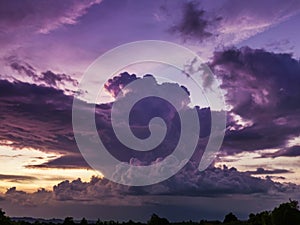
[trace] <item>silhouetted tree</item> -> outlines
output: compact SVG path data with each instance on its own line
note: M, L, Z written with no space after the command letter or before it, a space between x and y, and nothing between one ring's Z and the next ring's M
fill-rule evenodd
M168 225L169 223L169 221L165 218L161 218L157 215L156 214L152 214L152 215L149 221L148 220L148 225Z
M99 218L96 223L96 225L103 225L104 224Z
M126 223L129 225L134 225L136 223L134 221L130 220Z
M280 205L277 209L277 206L273 211L271 215L273 224L276 225L292 225L290 224L296 225L300 224L300 213L298 203L298 201L296 201L290 200L290 202L281 204Z
M71 217L66 217L63 223L63 225L74 225L75 224L73 218Z
M267 211L264 211L255 215L253 213L249 215L249 219L248 222L250 225L273 225L271 218L271 212Z
M223 223L230 223L231 222L238 221L238 218L231 212L225 216Z
M80 225L88 225L88 221L84 218L83 217L80 223Z
M11 224L11 222L8 216L7 218L5 215L5 213L1 208L0 210L0 224L3 225L7 225Z

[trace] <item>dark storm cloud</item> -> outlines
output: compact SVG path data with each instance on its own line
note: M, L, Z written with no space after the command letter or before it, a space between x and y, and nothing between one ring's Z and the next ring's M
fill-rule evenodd
M140 138L145 138L149 136L150 132L148 128L148 124L152 117L160 117L166 122L167 128L166 136L163 142L155 148L147 152L135 151L125 146L118 140L110 123L102 119L104 118L108 118L106 114L110 112L110 109L106 110L105 109L99 110L99 116L96 120L100 136L104 144L113 156L117 158L121 161L130 162L134 161L147 164L152 162L159 158L168 156L175 148L179 140L181 127L179 115L175 108L168 102L162 99L154 97L149 97L140 101L132 108L129 122L133 133ZM114 96L118 95L124 86L135 80L140 80L146 83L147 81L147 87L155 91L155 93L162 93L167 89L173 88L178 89L183 89L188 95L184 97L174 92L170 95L174 103L180 106L183 113L187 112L192 109L188 105L190 102L187 89L177 84L168 83L158 84L152 75L146 75L142 78L138 78L133 74L123 73L106 82L105 88ZM204 108L197 108L200 121L202 125L200 132L200 138L204 138L208 136L210 132L210 109ZM139 94L141 90L126 89L126 93L121 93L121 98L127 100L134 96ZM195 159L196 158L202 155L204 149L203 140L198 143ZM123 113L121 108L119 113ZM104 106L103 104L99 109Z
M209 26L213 23L217 22L220 18L212 20L208 19L206 16L206 11L200 8L199 4L200 3L195 1L185 2L182 8L182 14L180 20L174 25L170 28L170 32L173 33L178 34L185 40L193 39L194 40L199 40L201 41L207 38L212 36L213 34L208 31Z
M29 167L62 168L87 168L86 164L80 155L75 142L72 130L71 117L72 102L73 98L54 88L18 82L11 82L0 80L0 116L2 120L0 127L0 140L12 141L12 146L17 148L30 147L44 151L57 152L64 155L59 158L51 160L41 165L28 165ZM89 182L83 182L79 180L71 182L65 182L54 187L54 194L58 200L92 201L91 199L111 194L117 199L122 192L129 196L160 195L216 196L239 193L246 194L278 192L279 193L289 190L290 186L285 186L268 179L253 178L249 173L242 173L233 168L224 167L223 169L211 167L202 172L198 171L197 165L198 161L194 160L187 164L178 174L159 184L145 187L128 187L115 184L104 179L94 178ZM174 139L177 133L175 110L160 100L150 99L150 101L142 102L134 107L135 119L131 123L133 132L140 137L144 137L148 130L147 121L154 116L161 116L170 127L171 134L160 148L168 149L175 144ZM96 110L96 121L99 134L104 143L111 148L110 152L122 161L134 160L139 161L143 164L145 160L156 160L157 154L152 152L145 157L141 156L135 152L130 152L124 155L114 151L122 149L128 150L117 141L110 123L110 114L112 103L97 105ZM125 85L136 79L150 79L153 86L148 88L164 89L165 85L174 85L178 88L183 88L176 84L157 84L153 76L149 75L144 78L138 78L134 75L124 73L107 82L106 88L114 95L118 94ZM206 144L206 138L209 134L206 129L201 131L197 152L194 157L199 160ZM197 108L201 123L205 128L210 127L210 116L210 110ZM256 134L250 135L246 133L243 140L255 140L261 137ZM179 99L175 96L179 104L185 102L183 110L190 110L187 106L190 102L186 99ZM82 102L80 110L90 110L90 105ZM131 90L121 97L125 98L139 90ZM244 135L237 130L239 136L238 141ZM164 150L164 155L171 153ZM24 194L12 191L13 194ZM156 108L152 112L150 108ZM126 173L130 176L130 170Z
M0 80L0 115L1 119L0 130L0 140L12 142L11 146L17 148L32 148L47 152L52 152L62 154L59 158L51 159L46 163L39 165L26 165L31 168L35 167L50 168L58 167L61 168L88 168L88 166L81 156L75 141L72 126L72 109L73 97L65 94L63 91L56 88L42 86L20 82L19 81L11 82L4 80ZM143 163L150 163L154 161L159 157L164 157L169 154L175 149L180 133L180 120L174 107L162 99L151 98L142 101L133 108L131 116L130 125L134 134L139 138L148 137L149 133L148 123L151 118L158 116L164 119L168 127L168 131L165 139L158 147L151 151L146 153L132 150L123 145L116 137L110 121L111 113L111 103L104 104L96 106L96 122L99 135L104 144L115 157L122 161L130 162L133 158ZM203 109L197 108L201 125L200 139L195 159L201 157L205 144L205 138L210 134L210 111L207 107ZM127 73L124 73L111 80L106 84L106 89L115 96L126 84L136 79L143 79ZM144 79L152 80L150 88L154 88L158 91L162 91L167 86L187 90L176 84L165 83L160 85L157 84L155 78L148 74ZM185 100L175 94L173 97L177 103L183 106L182 110L190 110L188 96ZM93 106L82 101L80 110L90 110ZM131 94L139 90L131 90L124 98ZM33 71L28 65L26 68ZM18 69L24 70L23 66Z
M223 146L227 153L235 153L240 151L284 147L288 139L300 134L300 112L300 81L299 77L300 71L299 61L293 59L291 55L270 53L263 50L254 50L246 47L241 49L232 49L216 53L211 64L215 73L222 81L222 86L227 92L226 96L227 100L233 107L231 113L238 114L243 118L250 121L252 125L245 127L238 125L234 118L230 117L228 126L236 129L228 129ZM79 162L79 153L73 135L71 120L72 96L65 95L62 91L49 87L45 87L18 82L11 83L2 79L0 83L1 113L2 122L0 136L1 140L12 140L14 147L31 147L45 151L53 151L68 154L57 159L43 165L54 167L55 165L63 167L62 163L67 161L71 163L68 167L79 165L85 167L86 162ZM163 102L156 99L148 99L148 101L141 102L134 111L135 113L147 112L135 118L132 122L133 133L139 137L146 137L150 134L147 125L148 119L154 116L151 107L155 109L156 116L163 117L170 126L170 136L161 148L174 149L169 146L176 146L175 137L178 133L176 114L171 107L162 107ZM111 104L97 105L97 114L96 118L99 135L106 146L110 146L110 150L113 155L122 161L128 161L132 158L154 160L157 156L159 149L148 154L144 154L125 148L116 138L110 123L110 114ZM113 96L117 95L124 86L138 78L134 75L124 73L108 81L105 87ZM210 118L210 109L198 109L201 122L201 137L209 136ZM15 68L29 75L34 74L34 70L30 65L22 64L14 64ZM199 144L198 158L202 156L203 142ZM125 149L129 154L120 155L116 150ZM87 110L91 107L83 102L81 110ZM154 79L153 88L161 88ZM68 160L62 157L67 157L74 160ZM171 152L165 152L166 156Z
M227 91L226 96L227 102L233 107L231 113L238 115L250 123L246 126L236 129L236 120L225 138L225 149L227 146L229 152L260 149L284 147L287 140L300 134L300 62L288 54L277 54L258 49L251 49L247 47L239 49L230 49L216 53L211 63L211 67L222 82L221 87ZM234 121L233 117L228 120Z
M0 116L1 120L0 127L0 141L10 141L12 142L11 146L15 148L32 148L47 152L55 152L65 154L79 154L74 139L71 124L71 110L73 98L64 94L63 91L48 87L19 82L11 82L4 80L0 80Z
M91 204L114 205L129 205L152 204L152 196L206 196L211 197L238 194L279 194L298 190L298 186L286 185L274 182L270 179L253 178L249 172L240 172L233 168L219 168L211 167L201 173L198 169L198 161L206 144L208 133L205 129L199 139L198 148L193 159L177 174L167 180L155 185L140 187L132 187L116 184L106 179L93 177L90 182L84 182L79 179L74 181L65 181L55 186L52 192L47 192L43 190L30 194L20 191L15 188L9 189L4 196L5 200L13 203L32 207L37 206L44 202L54 202L54 205L64 201L79 202L87 202ZM57 168L88 168L88 166L80 155L75 142L72 130L71 113L73 96L65 95L63 91L50 87L41 86L19 82L12 82L0 80L0 115L1 119L0 130L0 139L13 142L6 143L16 148L29 147L43 151L61 153L62 157L53 159L41 165L27 165L28 167ZM145 159L155 160L156 154L152 152L145 157L139 155L134 152L130 152L125 155L115 152L114 149L125 150L115 138L110 123L110 114L112 103L108 103L96 106L96 121L99 134L103 141L112 148L110 152L120 159L140 161L142 165ZM149 109L154 107L156 115L161 116L169 124L176 124L176 116L173 108L160 101L152 100L137 104L133 110L138 116L131 123L133 132L138 136L144 137L148 130L147 121L155 115ZM145 79L124 73L107 83L106 87L110 92L115 94L119 93L124 85L128 84L128 80ZM209 118L210 110L197 108L200 119L206 127L210 127ZM177 143L171 138L176 136L177 126L170 127L171 135L161 147L168 149ZM157 84L153 76L147 75L146 78L152 80L153 88L164 89L165 85L174 85L178 88L183 88L176 84ZM89 104L82 102L80 110L91 110ZM177 99L180 103L185 102L184 110L188 110L187 105L189 101ZM132 90L124 94L123 98L139 90ZM144 174L146 179L152 174ZM126 171L127 176L131 175L130 171ZM145 114L137 114L145 110ZM162 152L167 154L170 152Z

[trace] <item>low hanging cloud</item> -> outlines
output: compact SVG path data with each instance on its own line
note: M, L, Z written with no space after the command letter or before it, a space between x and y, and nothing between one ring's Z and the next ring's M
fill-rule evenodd
M70 200L75 201L79 200L86 201L90 201L102 199L106 196L110 197L125 196L160 196L164 195L179 196L206 196L210 197L221 196L225 196L231 194L274 194L286 191L288 187L274 182L269 179L264 180L264 179L252 177L247 173L240 172L233 168L216 168L212 167L203 172L199 172L198 169L190 164L190 165L173 177L160 183L149 186L139 187L132 187L116 184L104 178L92 178L90 182L83 182L79 179L71 182L65 181L59 184L53 188L55 198L61 201Z
M79 179L71 181L66 180L54 186L52 191L48 191L41 189L31 194L11 188L3 195L3 201L7 201L27 207L35 207L46 203L58 206L65 202L76 203L81 203L93 205L120 206L156 205L155 197L172 196L211 197L209 198L232 196L232 195L275 196L279 197L283 194L289 194L289 196L297 196L299 190L299 186L292 184L282 184L275 182L268 178L264 179L252 177L249 172L240 172L236 169L227 167L219 168L210 167L205 171L200 172L193 164L189 164L186 168L167 180L160 183L148 186L138 187L121 185L110 181L104 178L94 177L88 182L84 182ZM267 171L262 168L259 170Z
M13 188L8 189L4 195L3 196L3 201L5 201L9 202L13 204L16 204L23 207L37 207L47 203L51 201L52 197L52 193L49 191L44 190L46 189L40 189L33 193L25 193L27 192L17 190L15 187L11 187Z

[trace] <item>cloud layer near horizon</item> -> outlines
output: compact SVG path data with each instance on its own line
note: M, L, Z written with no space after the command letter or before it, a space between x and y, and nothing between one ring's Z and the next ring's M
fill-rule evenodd
M115 205L126 205L130 206L156 203L146 196L182 196L209 197L213 198L218 197L222 197L232 195L247 195L266 196L270 195L279 197L285 194L296 197L299 192L299 186L292 184L283 184L274 182L270 179L264 179L252 177L250 172L240 172L233 168L228 168L225 166L222 168L217 168L211 167L205 171L201 172L191 162L187 167L176 175L169 179L161 183L142 187L126 186L114 183L104 178L92 177L90 182L84 182L79 179L71 181L66 180L54 186L52 191L48 191L41 189L33 193L28 193L11 188L2 196L3 200L16 203L23 206L37 206L44 202L50 201L54 204L67 201L72 202L85 202L86 204ZM257 171L263 170L259 168Z

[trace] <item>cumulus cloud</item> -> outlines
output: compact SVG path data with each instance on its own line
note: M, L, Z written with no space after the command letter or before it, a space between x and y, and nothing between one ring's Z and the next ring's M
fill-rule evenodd
M222 196L230 194L245 194L264 193L266 194L283 192L286 190L284 186L278 183L276 183L268 179L263 179L252 177L248 172L240 172L235 168L228 168L224 166L220 168L211 167L201 173L191 162L181 171L173 177L157 185L153 185L152 187L145 187L146 190L153 194L164 195L180 195L203 196Z
M155 197L170 196L217 197L222 197L236 195L249 195L264 196L268 195L277 196L284 194L296 195L299 191L299 186L292 184L283 184L274 182L269 178L264 179L252 177L250 172L240 172L234 168L228 168L225 166L221 168L210 167L205 171L200 172L195 164L190 163L185 167L176 175L161 183L148 186L142 186L138 187L121 185L110 181L105 178L96 177L92 177L89 182L85 182L79 179L71 181L66 180L54 186L52 191L48 191L41 189L33 193L28 193L18 190L14 187L7 190L3 197L3 201L5 201L27 207L36 207L45 204L49 204L58 206L65 202L75 203L79 202L92 205L121 206L156 205ZM145 173L145 177L150 176ZM267 170L262 169L264 173Z
M257 211L257 202L263 202L258 210L263 210L267 208L272 208L280 202L287 200L287 196L296 199L299 197L299 186L290 184L283 185L273 182L269 179L252 178L248 173L242 173L233 168L209 168L206 173L199 174L196 167L193 175L192 171L182 174L162 183L145 187L131 187L119 185L102 178L93 177L89 182L84 182L79 179L71 181L64 181L54 186L52 191L39 190L33 193L28 193L12 188L2 195L0 197L1 204L5 211L10 215L21 211L23 213L17 215L49 218L53 217L54 212L56 217L63 218L67 216L80 217L98 218L100 212L101 220L108 220L112 218L118 218L119 221L131 219L140 220L147 220L153 211L162 214L172 218L173 212L185 212L178 214L177 220L190 219L191 214L194 215L193 220L206 217L211 214L210 218L216 218L216 209L219 213L218 215L221 219L227 211L229 203L234 203L233 210L242 213L243 217L247 217L248 213ZM196 209L191 210L191 205ZM248 186L246 182L250 182Z
M71 200L76 201L80 200L85 201L97 201L112 197L113 201L119 196L138 196L142 197L149 196L205 196L209 197L222 196L226 196L232 194L261 194L266 195L270 194L275 195L288 192L292 194L300 188L296 185L290 184L283 184L275 182L268 178L264 179L251 176L251 172L240 172L235 168L229 168L225 166L222 168L211 167L204 171L200 172L195 164L190 162L177 174L167 180L160 183L148 186L142 186L138 187L132 186L126 186L114 183L104 178L93 177L90 182L83 182L79 179L71 182L65 181L55 186L53 190L55 198L61 201L66 200ZM271 174L284 173L289 171L278 170L270 171L261 168L252 174ZM147 173L145 177L149 176Z
M161 7L164 14L166 14L167 18L173 22L170 29L171 33L179 34L185 42L188 40L197 42L205 40L207 47L208 45L212 52L216 46L229 46L234 45L283 22L300 12L300 5L298 1L290 0L283 2L279 0L274 1L268 0L261 1L257 0L251 1L244 3L237 0L231 1L229 0L221 1L219 5L209 4L205 1L200 4L196 1L188 1L181 5L175 3L173 4L166 4ZM177 8L182 10L178 12Z
M46 189L40 189L33 193L25 193L27 192L17 190L16 187L11 187L13 188L8 189L4 195L4 200L17 205L27 207L36 207L44 204L50 201L52 197L52 193L49 191L44 190Z

